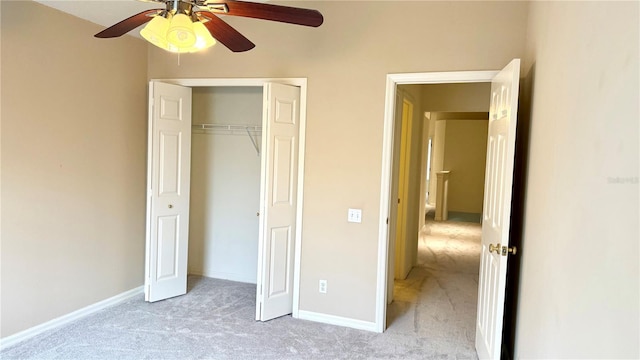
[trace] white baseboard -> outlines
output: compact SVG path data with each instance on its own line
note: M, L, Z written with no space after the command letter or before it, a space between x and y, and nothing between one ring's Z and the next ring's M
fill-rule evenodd
M324 314L302 310L299 310L297 318L305 320L313 321L328 324L342 326L356 329L369 331L376 332L376 323L354 319L331 315Z
M33 337L41 333L67 324L71 322L92 314L143 293L144 291L144 286L140 286L112 297L51 320L9 336L0 339L0 350L1 350Z
M188 275L194 275L217 279L228 280L232 281L245 283L256 284L256 278L255 274L249 275L245 274L229 273L217 271L194 271L190 270Z

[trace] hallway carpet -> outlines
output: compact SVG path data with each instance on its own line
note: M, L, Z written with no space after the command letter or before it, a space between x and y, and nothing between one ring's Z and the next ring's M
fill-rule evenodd
M477 359L473 346L479 250L479 226L475 224L430 222L421 232L418 264L406 280L396 282L395 301L388 307L389 327L386 333L380 334L294 319L288 316L263 323L254 321L255 311L255 285L198 277L189 277L189 291L187 295L151 304L144 302L142 296L134 298L62 327L42 334L0 352L0 359L284 359Z
M417 265L411 271L405 280L395 280L394 302L388 306L387 321L389 328L386 333L411 334L420 338L427 339L456 358L476 358L474 342L477 300L478 274L480 254L481 225L474 223L448 222L437 222L429 219L420 232Z

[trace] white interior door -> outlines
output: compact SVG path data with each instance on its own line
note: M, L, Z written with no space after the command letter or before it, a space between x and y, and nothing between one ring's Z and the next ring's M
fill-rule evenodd
M150 82L148 178L146 253L145 300L151 302L185 294L187 286L187 267L189 211L191 127L191 88L157 82Z
M400 154L401 143L400 138L402 131L402 122L398 121L402 116L402 100L401 91L397 89L395 97L395 105L393 133L393 142L391 166L389 211L387 221L388 226L386 236L388 240L387 269L387 304L391 304L394 299L394 287L396 275L396 258L397 236L399 199L398 195L399 180Z
M413 105L408 99L404 98L402 102L400 152L398 182L398 203L396 233L395 268L395 279L405 279L408 275L413 265L413 261L407 257L408 253L411 253L407 239L407 215L410 210L408 207L409 198L408 196L409 188L411 157L411 149Z
M483 213L481 261L479 275L478 304L475 346L480 359L500 359L507 267L507 258L509 247L509 235L516 132L520 59L514 59L492 80L491 101L489 123Z
M264 88L265 104L263 126L263 139L261 193L261 207L257 288L256 319L264 321L292 313L293 303L293 288L296 223L298 158L300 119L300 87L271 83L265 83Z

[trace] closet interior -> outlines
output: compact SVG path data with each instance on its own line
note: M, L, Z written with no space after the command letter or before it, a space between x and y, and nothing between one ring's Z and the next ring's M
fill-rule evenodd
M188 269L189 274L256 284L258 252L259 222L258 218L260 191L263 105L263 87L214 87L194 87L192 95L192 133L190 211Z

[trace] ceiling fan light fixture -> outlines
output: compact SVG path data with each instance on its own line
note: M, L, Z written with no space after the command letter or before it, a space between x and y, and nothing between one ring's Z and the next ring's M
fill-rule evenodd
M179 49L184 49L193 47L195 44L197 39L193 27L192 21L190 17L179 12L178 14L174 15L172 19L166 35L166 38L169 44Z
M216 41L202 22L198 21L192 22L189 17L189 23L178 24L183 28L189 27L195 40L191 46L185 46L184 41L182 44L169 41L169 36L171 29L172 19L176 17L168 13L162 13L155 16L140 32L142 37L152 44L164 50L175 53L194 53L208 48L216 44ZM191 34L186 35L191 37Z
M170 25L170 20L161 15L156 15L140 32L141 36L149 42L154 45L163 49L168 50L168 44L166 36Z
M198 21L193 23L193 27L196 38L196 42L193 47L191 52L195 52L206 49L216 44L216 40L212 37L210 33L203 23Z
M146 25L140 32L143 38L166 51L182 53L187 52L196 52L207 48L219 42L233 52L243 52L253 49L256 45L218 16L220 14L260 19L305 26L316 27L320 26L324 19L321 13L316 10L241 0L147 0L154 2L166 4L164 9L159 8L146 10L131 16L95 34L95 38L114 38L119 37L140 26Z

